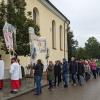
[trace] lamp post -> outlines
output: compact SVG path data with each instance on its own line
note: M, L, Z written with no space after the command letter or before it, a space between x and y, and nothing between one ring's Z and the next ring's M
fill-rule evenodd
M49 55L49 49L47 47L46 54L47 65L48 67L48 63Z

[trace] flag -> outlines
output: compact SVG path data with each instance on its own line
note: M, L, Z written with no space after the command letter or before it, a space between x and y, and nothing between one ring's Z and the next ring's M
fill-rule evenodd
M29 27L29 35L30 39L29 37L30 43L30 51L31 57L34 61L35 60L37 55L41 53L46 53L47 51L47 47L46 38L40 37L36 35L35 36L34 28L33 27Z
M11 25L6 22L3 28L3 32L6 45L6 46L8 50L13 50L13 34L11 29Z
M33 41L33 38L37 38L37 37L34 32L34 28L33 27L29 27L29 35L30 45L30 49L31 59L30 63L32 64L36 62L35 61L37 55L37 51Z
M14 39L15 35L14 33L16 33L16 28L12 25L6 22L5 23L5 24L3 28L3 33L6 46L9 51L13 51L14 49L14 44L16 41L14 43Z

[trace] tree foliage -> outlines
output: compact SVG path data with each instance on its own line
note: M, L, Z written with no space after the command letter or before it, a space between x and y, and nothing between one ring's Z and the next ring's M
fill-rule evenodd
M87 53L89 58L98 58L100 55L100 44L95 37L90 37L85 44L86 53Z
M30 50L29 38L29 34L28 29L29 27L33 27L35 30L35 34L38 35L39 35L39 26L37 26L31 18L32 14L29 10L29 12L27 12L28 13L26 17L26 5L26 4L25 0L7 0L8 3L7 3L6 7L2 6L1 5L0 13L2 13L2 16L3 14L6 15L7 22L15 26L17 30L16 33L17 33L16 35L16 39L17 47L16 51L18 55L25 55L29 54ZM3 19L2 24L0 21L0 26L1 30L2 30L4 23L4 19ZM6 8L6 12L4 12L5 10ZM3 18L5 17L3 16L1 17ZM1 10L3 9L4 11ZM2 33L1 31L0 33Z
M73 39L75 38L74 37L73 32L70 32L69 30L67 38L68 42L68 58L70 61L71 57L75 56L76 52L76 49L78 45L78 41Z
M78 59L86 59L87 57L85 48L80 47L76 49L78 50L77 51L75 57Z
M6 8L4 1L5 0L2 0L1 4L0 5L0 37L2 37L3 36L2 31L4 23L5 14L6 14L5 8Z
M91 37L86 41L85 45L86 46L82 48L82 47L77 48L76 57L76 58L81 59L87 59L96 58L100 58L100 44L95 37Z

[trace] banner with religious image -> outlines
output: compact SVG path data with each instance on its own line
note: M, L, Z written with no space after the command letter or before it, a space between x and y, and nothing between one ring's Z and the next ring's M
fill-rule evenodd
M34 38L33 40L36 48L39 53L46 53L46 40L47 39L40 37L37 39Z
M34 29L35 28L29 27L30 40L30 44L33 44L34 42L34 46L35 48L37 53L46 53L46 39L42 37L40 37L36 35L35 36Z
M3 33L6 46L9 51L13 51L14 49L14 44L12 43L14 43L13 39L14 41L13 35L14 31L15 31L13 26L10 24L6 22L5 23L5 24L3 28Z

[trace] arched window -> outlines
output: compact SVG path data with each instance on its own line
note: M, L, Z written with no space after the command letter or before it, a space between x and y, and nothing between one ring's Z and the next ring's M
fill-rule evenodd
M55 49L56 49L56 24L54 20L52 22L52 48Z
M36 25L39 25L39 12L37 8L35 7L33 10L33 19Z
M63 34L62 29L62 25L60 25L59 30L60 36L59 34L60 40L60 50L63 50Z

